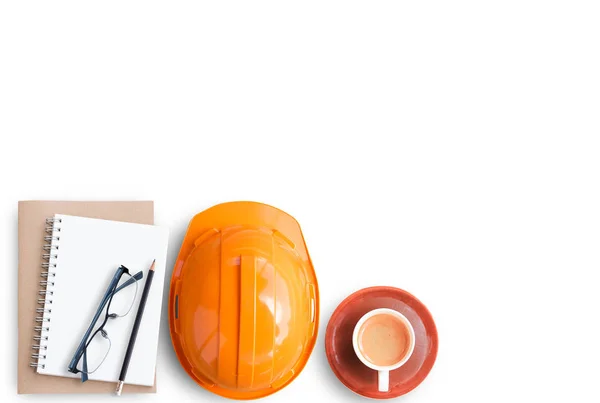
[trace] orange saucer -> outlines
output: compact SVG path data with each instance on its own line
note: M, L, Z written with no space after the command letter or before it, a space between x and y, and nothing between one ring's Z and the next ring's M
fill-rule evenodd
M343 384L356 393L369 398L384 399L397 397L407 393L415 388L423 381L430 371L436 359L438 347L438 337L436 327L430 312L419 300L409 293L398 288L381 286L367 288L357 291L345 299L336 309L332 315L328 324L325 337L325 345L327 358L334 373ZM377 386L377 372L364 366L353 351L352 336L354 328L359 319L366 313L376 308L390 308L402 313L411 323L415 331L416 341L414 352L409 360L400 368L390 372L390 392L379 392Z

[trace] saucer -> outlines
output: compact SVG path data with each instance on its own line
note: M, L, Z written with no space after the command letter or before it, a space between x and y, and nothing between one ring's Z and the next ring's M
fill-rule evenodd
M348 388L358 394L369 398L380 399L394 398L407 393L417 387L425 378L432 368L436 358L438 347L438 336L434 321L429 311L419 300L409 293L397 288L380 286L362 289L348 296L336 309L332 315L328 324L325 337L325 345L327 358L332 369L339 380ZM353 348L352 337L354 328L359 319L366 313L376 308L390 308L402 313L411 323L415 332L415 349L409 360L401 367L390 372L390 390L386 392L378 392L377 372L365 366L357 357Z

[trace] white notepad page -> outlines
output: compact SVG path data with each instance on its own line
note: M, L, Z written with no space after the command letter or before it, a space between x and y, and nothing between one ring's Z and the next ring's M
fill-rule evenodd
M44 318L51 320L42 324L49 329L42 331L42 346L47 345L46 350L40 350L42 367L38 367L37 372L41 374L68 377L81 377L68 372L67 368L107 289L117 269L122 265L128 268L132 276L142 270L144 277L139 283L135 303L127 316L109 321L106 327L112 344L109 354L97 371L89 375L90 380L117 382L142 293L151 263L156 258L155 273L127 374L125 383L149 386L154 384L157 351L168 242L168 230L157 226L119 222L55 214L54 238L52 245L49 271L57 274L50 278L47 290L53 293L46 296L46 302ZM104 312L99 320L104 320Z

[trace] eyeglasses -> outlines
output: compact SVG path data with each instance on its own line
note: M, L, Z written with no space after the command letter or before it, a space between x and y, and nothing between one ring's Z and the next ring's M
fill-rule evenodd
M102 364L108 355L112 344L109 335L111 321L127 316L131 311L136 299L138 288L138 282L143 276L142 270L133 276L125 266L120 266L115 273L100 303L91 323L85 333L68 367L69 372L76 373L81 373L82 382L86 381L89 375L96 371Z

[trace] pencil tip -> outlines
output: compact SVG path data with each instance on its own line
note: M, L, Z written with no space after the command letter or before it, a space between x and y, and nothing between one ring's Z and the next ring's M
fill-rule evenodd
M149 270L150 270L154 271L155 263L155 259L154 259L151 266Z

